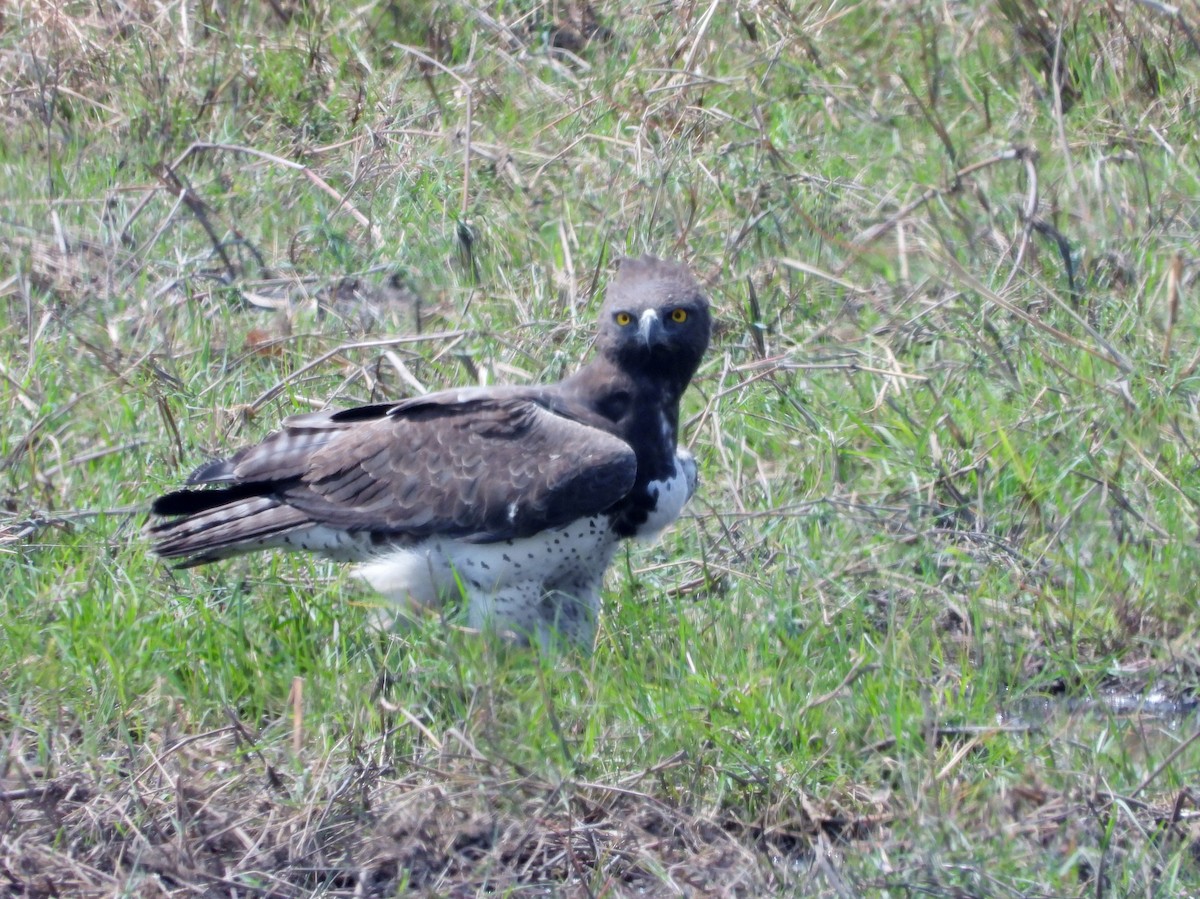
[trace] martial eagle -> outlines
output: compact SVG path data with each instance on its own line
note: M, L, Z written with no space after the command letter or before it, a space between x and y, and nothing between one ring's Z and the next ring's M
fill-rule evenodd
M155 553L188 567L263 548L303 550L361 564L359 574L392 601L435 607L451 595L466 598L470 626L495 629L548 646L560 637L590 650L596 629L602 577L622 538L652 539L677 518L697 486L696 460L677 444L679 403L710 341L709 302L685 265L646 256L623 261L606 294L592 361L555 385L454 389L393 402L294 416L261 442L195 470L184 489L156 499L149 528Z

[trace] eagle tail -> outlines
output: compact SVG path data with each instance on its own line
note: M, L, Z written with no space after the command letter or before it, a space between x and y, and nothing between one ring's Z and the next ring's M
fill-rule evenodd
M147 525L146 532L153 542L153 552L164 559L184 559L177 567L185 568L203 564L245 552L290 545L288 536L312 527L313 523L305 514L273 497L255 493L252 485L239 485L223 489L184 490L164 495L154 502L151 513L158 518Z

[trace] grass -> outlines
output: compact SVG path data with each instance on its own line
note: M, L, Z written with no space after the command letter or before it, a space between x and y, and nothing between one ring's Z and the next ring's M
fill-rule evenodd
M1198 313L1200 7L1151 4L838 4L794 10L786 5L429 2L55 5L25 0L2 14L0 135L0 891L13 896L605 895L1172 896L1199 892L1197 700ZM702 492L658 547L633 547L614 564L596 653L542 658L458 633L453 612L398 635L371 629L375 599L338 566L290 556L248 558L175 573L149 557L139 529L148 501L210 455L266 434L284 414L455 384L559 378L583 355L613 257L646 251L687 259L707 286L720 320L713 348L687 400L685 436L701 463Z

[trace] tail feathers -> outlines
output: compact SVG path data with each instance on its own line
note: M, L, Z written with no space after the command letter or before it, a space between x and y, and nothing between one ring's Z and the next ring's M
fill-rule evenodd
M194 490L190 489L181 490L166 494L155 499L151 507L152 514L158 516L189 516L231 507L245 499L264 499L262 485L246 484L217 489Z
M186 559L178 567L191 567L252 550L286 545L286 535L314 526L305 514L270 497L256 496L237 496L239 488L215 491L181 491L162 497L156 501L152 510L154 514L180 517L152 522L145 530L153 541L153 553L168 559Z
M235 462L231 459L215 459L205 463L194 470L187 478L186 483L188 486L232 481L235 477Z

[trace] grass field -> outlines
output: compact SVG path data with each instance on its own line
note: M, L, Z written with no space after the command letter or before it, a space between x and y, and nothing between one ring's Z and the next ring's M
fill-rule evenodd
M593 2L63 2L17 0L0 12L0 897L258 897L431 895L1200 896L1200 641L1195 584L1200 544L1200 5L1150 2ZM578 363L616 257L650 251L690 262L719 316L713 347L686 401L684 438L701 462L701 491L660 545L623 550L610 577L596 653L543 657L459 632L454 611L401 634L371 628L376 599L342 567L298 556L257 556L178 573L151 558L140 532L148 502L210 456L265 435L286 414L454 385L556 379Z

